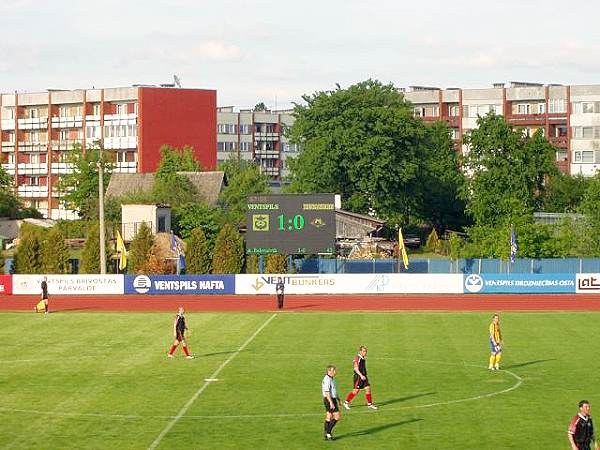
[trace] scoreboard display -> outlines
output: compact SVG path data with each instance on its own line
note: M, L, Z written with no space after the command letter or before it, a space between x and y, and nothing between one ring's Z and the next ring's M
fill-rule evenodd
M335 194L282 194L280 195L261 195L249 196L247 202L247 218L246 253L251 254L332 254L335 250L336 227L335 218Z

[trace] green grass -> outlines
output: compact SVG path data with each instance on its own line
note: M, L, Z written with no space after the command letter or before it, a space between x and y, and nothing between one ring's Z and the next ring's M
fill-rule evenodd
M185 361L179 350L174 361L164 357L170 344L171 314L147 313L69 313L50 314L2 313L0 321L0 449L147 449L222 363L231 358L216 377L220 380L207 386L160 442L158 449L305 449L309 448L420 449L567 449L566 428L580 398L589 399L593 410L600 409L599 360L600 340L594 326L600 316L592 313L508 313L501 315L506 344L503 365L509 371L487 372L489 313L280 313L240 353L235 353L272 314L212 313L188 314L190 348L199 358ZM377 413L366 409L363 394L358 395L350 412L342 411L342 420L335 429L337 442L322 442L323 415L320 384L326 364L337 363L341 397L351 388L351 360L359 344L369 345L369 371L375 402L382 406ZM513 387L508 393L486 396Z

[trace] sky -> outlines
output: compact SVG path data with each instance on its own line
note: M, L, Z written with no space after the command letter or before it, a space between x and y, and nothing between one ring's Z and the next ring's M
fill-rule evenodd
M495 82L524 81L571 84L600 84L600 25L600 3L580 0L566 2L529 0L477 1L325 0L279 1L265 0L243 1L221 0L105 0L101 1L77 0L0 0L0 92L19 92L167 83L172 82L174 73L180 78L183 87L217 89L218 106L251 107L262 101L270 108L286 108L302 100L303 95L350 85L371 78L400 87L415 85L473 88L488 87Z

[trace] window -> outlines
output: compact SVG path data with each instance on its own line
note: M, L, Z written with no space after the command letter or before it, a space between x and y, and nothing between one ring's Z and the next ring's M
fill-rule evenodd
M567 136L568 129L567 131L567 126L557 126L555 129L555 137L562 137Z
M128 114L128 105L125 103L118 103L120 104L116 104L116 114L119 115L124 115Z
M136 137L137 135L137 126L132 124L130 125L128 125L128 135L131 137Z
M101 113L101 105L98 103L94 103L92 107L92 115L99 116Z
M29 109L26 114L26 117L29 118L38 118L39 116L39 110L36 108L32 109Z
M98 126L87 126L86 129L86 137L89 139L100 139L101 135L100 134L100 127Z
M502 115L502 105L500 104L492 104L494 105L490 105L490 111L497 115Z
M40 162L40 158L38 153L32 153L31 155L30 153L29 163L32 164L39 164Z
M556 151L556 161L563 161L567 160L567 150L561 150L563 149Z
M458 117L459 115L460 110L459 105L450 105L449 108L449 116L452 117Z
M65 105L61 105L60 107L59 105L59 116L62 117L68 117L69 115L69 107Z
M30 183L28 183L32 186L39 186L40 184L39 185L40 180L39 177L30 177Z
M15 162L15 154L13 153L8 153L8 164L14 164Z
M522 129L522 133L523 137L531 137L533 134L532 129L529 127L523 127Z
M14 143L15 141L15 132L10 132L6 135L8 135L8 142Z
M431 116L434 117L439 117L439 105L434 105L431 109Z
M453 128L450 130L451 138L454 140L459 140L460 138L460 130L457 128Z
M60 130L59 137L61 141L65 141L68 140L69 136L68 130L66 130L62 129L64 130Z
M242 151L246 152L251 151L251 143L249 142L240 142L240 151Z
M548 100L548 112L551 113L562 113L566 112L566 104L565 99L561 98L554 98Z
M137 116L139 108L139 104L137 102L135 103L134 104L134 114L136 114Z
M158 232L166 232L166 217L164 216L159 216L158 219Z
M582 102L582 113L593 113L594 111L594 103L592 102Z
M240 134L251 134L251 129L249 124L243 124L239 126L240 132Z
M482 117L486 115L487 115L490 110L490 109L489 105L478 105L477 108L477 115Z
M116 161L116 162L121 163L126 162L127 160L127 152L116 152L116 157L115 155Z
M594 152L592 151L586 150L588 151L575 151L574 154L574 160L575 162L586 163L593 163L594 161Z
M14 116L15 112L14 108L7 108L2 114L2 118L5 119L14 119Z
M530 112L530 105L528 104L518 104L517 107L517 114L529 114Z
M425 108L423 107L415 107L414 110L414 116L417 117L425 117Z
M592 139L593 137L593 127L582 127L582 135L583 139Z
M545 103L538 103L537 108L537 113L540 114L544 114L546 110L546 106Z
M225 152L230 151L235 151L236 149L236 143L232 142L219 142L217 145L217 150Z

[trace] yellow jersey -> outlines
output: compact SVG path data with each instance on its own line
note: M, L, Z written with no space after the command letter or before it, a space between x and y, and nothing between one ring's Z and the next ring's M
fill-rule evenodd
M492 322L489 327L489 332L490 338L494 343L498 344L501 342L502 338L499 324L494 324L496 323Z

